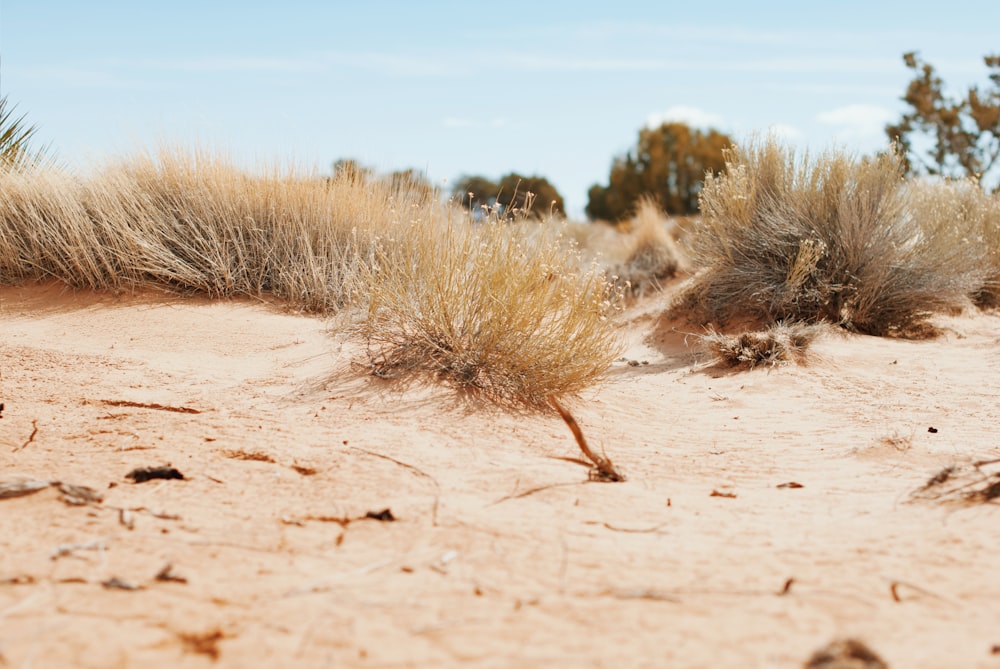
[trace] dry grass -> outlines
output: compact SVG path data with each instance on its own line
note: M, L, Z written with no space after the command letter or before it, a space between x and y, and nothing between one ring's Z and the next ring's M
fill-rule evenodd
M298 309L325 314L358 310L369 318L359 329L370 350L372 369L383 376L430 369L460 387L478 388L497 401L541 404L547 396L575 392L598 379L619 351L609 315L609 287L595 271L580 271L578 262L550 235L536 233L528 239L519 238L519 227L496 223L476 227L453 206L442 204L434 193L399 182L359 179L348 173L331 180L286 169L249 174L218 154L164 150L157 154L142 153L107 166L88 177L76 177L53 167L0 172L0 283L55 279L77 287L116 291L152 286L216 296L276 296Z
M650 198L642 198L634 216L626 225L629 232L624 241L625 245L625 260L612 267L609 272L616 277L615 281L624 286L627 285L632 293L640 295L651 289L657 289L662 286L662 282L675 276L681 267L681 255L676 242L667 229L669 224L660 207Z
M78 178L56 169L0 174L0 278L5 282L33 279L56 279L76 287L120 291L150 284L219 297L275 295L306 311L329 312L347 303L349 279L370 248L370 236L392 224L397 209L425 204L416 194L391 191L387 186L366 191L347 177L329 182L293 171L253 175L237 169L224 156L167 150L156 155L142 154L108 166L88 178Z
M703 321L724 323L738 316L768 323L784 321L827 321L857 332L878 335L908 335L922 330L930 314L962 307L985 280L983 249L978 232L966 221L919 215L919 207L908 200L899 157L892 152L874 157L858 158L833 149L813 160L797 156L770 137L730 151L725 174L707 179L701 201L703 218L691 243L694 260L703 270L677 305Z
M379 245L376 262L359 278L367 288L367 314L357 331L367 344L372 372L381 377L436 376L454 387L478 393L498 402L524 401L537 407L547 406L549 396L577 392L598 380L619 353L621 343L609 319L615 302L599 270L582 271L556 240L545 234L523 235L513 226L494 221L472 227L465 221L418 220L396 232L397 236Z
M948 231L961 238L956 243L965 247L964 242L968 239L973 241L984 268L984 277L978 290L974 291L972 296L977 305L984 307L1000 307L1000 192L990 195L986 194L975 181L967 180L951 181L920 181L909 184L905 190L905 196L921 226L937 230Z
M909 495L911 501L933 501L941 503L962 505L995 504L1000 500L1000 458L991 458L962 465L950 465L937 472L920 488Z
M805 360L806 350L820 332L820 326L799 323L787 324L781 323L761 331L748 331L733 335L722 333L712 330L701 339L709 352L719 361L729 366L747 369L752 369L760 365L774 366L787 362L801 363Z

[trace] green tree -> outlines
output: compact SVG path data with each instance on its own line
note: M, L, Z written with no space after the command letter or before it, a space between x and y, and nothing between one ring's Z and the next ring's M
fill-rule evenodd
M476 210L483 206L493 207L500 205L502 212L508 216L524 215L528 217L542 218L550 214L565 216L564 199L555 187L546 178L535 175L527 176L512 172L503 177L497 182L481 176L463 176L458 179L452 189L453 197L467 207Z
M725 165L724 151L733 145L730 137L714 129L702 130L692 128L683 123L667 122L656 128L641 128L635 149L613 160L607 187L597 184L590 188L586 213L592 219L601 219L617 222L631 215L643 197L653 197L668 213L685 215L698 212L698 199L707 173L721 172Z
M964 96L957 98L946 95L943 82L931 65L921 60L914 51L903 55L904 63L914 74L902 99L909 107L899 122L885 127L890 140L898 142L906 157L906 168L910 173L954 177L974 177L982 180L1000 164L1000 59L998 55L984 57L991 84L987 89L971 86ZM913 141L923 137L923 144L930 144L925 150L915 149Z

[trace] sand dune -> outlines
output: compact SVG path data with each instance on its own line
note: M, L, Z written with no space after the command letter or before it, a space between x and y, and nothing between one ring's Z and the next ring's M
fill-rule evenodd
M500 411L430 386L398 388L351 371L359 350L332 337L326 322L261 303L143 295L128 297L74 293L52 285L0 289L0 481L43 480L89 486L104 500L73 506L56 486L0 502L0 666L466 666L798 667L818 648L838 636L862 638L893 667L1000 667L1000 598L998 510L994 504L954 505L909 496L945 466L1000 457L1000 315L975 313L936 320L944 334L933 341L906 341L826 333L812 346L809 364L739 372L712 366L680 325L657 318L667 297L652 297L635 309L624 328L629 350L604 384L567 403L593 446L602 449L629 478L625 483L588 483L586 468L559 458L579 456L570 432L557 416ZM186 478L132 483L125 476L135 468L169 463ZM395 522L366 518L389 508Z

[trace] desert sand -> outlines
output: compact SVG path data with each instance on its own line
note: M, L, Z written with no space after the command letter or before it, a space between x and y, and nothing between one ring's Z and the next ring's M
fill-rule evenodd
M1000 511L994 503L960 504L911 497L941 468L1000 457L1000 315L976 312L936 319L943 332L935 340L907 341L826 333L813 344L807 364L739 371L712 365L693 335L659 317L669 294L647 297L622 319L627 350L602 385L566 401L594 450L602 450L628 478L622 483L589 482L576 445L559 416L498 409L431 384L400 385L367 377L351 364L364 359L360 348L339 338L324 319L294 314L274 304L146 294L116 297L44 285L0 289L0 482L45 481L90 487L102 500L75 499L54 485L0 501L0 667L801 667L813 651L839 637L862 639L892 667L1000 667ZM185 477L134 483L125 476L135 468L169 465Z

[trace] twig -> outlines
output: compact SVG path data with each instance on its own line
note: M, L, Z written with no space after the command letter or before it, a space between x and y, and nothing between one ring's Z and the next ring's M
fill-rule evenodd
M662 528L664 524L659 524L649 528L632 528L618 527L604 521L602 524L606 529L613 531L627 533L656 533Z
M14 452L17 452L23 449L33 442L38 432L37 420L33 420L32 423L33 429L28 439L20 446L14 449Z
M558 412L571 430L582 453L593 465L590 476L593 481L620 482L625 481L625 477L616 470L611 460L603 456L598 455L591 450L586 441L581 429L571 414L559 404L555 397L550 397L549 402Z
M894 601L901 604L903 600L899 593L899 587L904 586L924 595L943 601L950 603L955 603L945 597L927 589L908 582L895 580L890 583L890 593Z
M410 471L419 476L429 479L435 486L437 493L435 496L432 511L432 526L436 527L438 524L437 517L439 505L441 488L439 482L432 476L412 465L389 456L362 448L355 447L351 447L351 450L358 451L374 457L380 458L389 461Z
M522 498L546 490L559 487L572 486L580 485L589 481L580 482L575 481L572 482L549 484L529 489L519 493L511 493L500 498L491 503L490 506L495 505L508 500Z
M147 403L123 400L100 400L101 403L109 406L141 408L188 414L201 414L200 410L182 406L178 407L164 405L157 403Z

